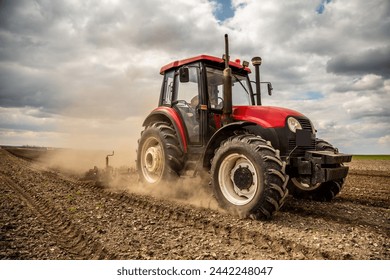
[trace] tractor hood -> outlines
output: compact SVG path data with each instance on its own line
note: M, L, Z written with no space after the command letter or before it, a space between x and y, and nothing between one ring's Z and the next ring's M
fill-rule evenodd
M234 120L241 121L247 121L255 123L265 128L285 127L286 122L286 118L289 116L304 116L304 115L296 111L289 109L280 107L268 106L233 106L233 112L232 116Z

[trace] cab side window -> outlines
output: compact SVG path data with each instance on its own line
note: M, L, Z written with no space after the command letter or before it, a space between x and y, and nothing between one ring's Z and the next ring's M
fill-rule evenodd
M173 97L174 85L174 72L173 70L166 73L165 74L164 79L163 90L162 105L169 106L171 105Z
M178 87L178 93L176 99L176 100L185 102L192 105L193 106L197 106L199 103L199 86L198 82L199 68L197 67L189 67L188 69L189 81L187 82L179 82Z
M222 72L212 68L207 67L207 85L208 91L209 107L212 109L222 109L223 105L223 79Z

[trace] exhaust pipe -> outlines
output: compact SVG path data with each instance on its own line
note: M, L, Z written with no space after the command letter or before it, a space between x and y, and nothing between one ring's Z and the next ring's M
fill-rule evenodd
M223 123L224 125L228 124L232 122L232 116L231 118L232 112L232 74L231 70L229 66L229 59L230 61L229 53L228 34L225 34L225 54L223 58L224 58L225 64L225 68L223 72L223 95L224 99L223 114Z
M259 68L262 62L262 61L261 57L253 57L251 61L252 61L252 63L255 68L255 74L256 92L256 101L257 105L261 105L261 90L260 83L261 85L260 76L260 70Z

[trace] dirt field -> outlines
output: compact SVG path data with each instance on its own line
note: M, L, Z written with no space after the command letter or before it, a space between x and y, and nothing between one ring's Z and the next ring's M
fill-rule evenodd
M390 260L389 236L390 228L390 161L353 161L350 165L350 173L342 193L332 203L322 203L296 200L289 197L282 210L270 221L241 220L230 216L218 209L206 186L183 179L177 187L167 186L156 192L146 191L138 186L136 176L130 176L126 182L117 183L115 187L97 186L92 181L84 181L67 173L50 170L42 164L17 157L0 148L0 259L199 259L381 259Z

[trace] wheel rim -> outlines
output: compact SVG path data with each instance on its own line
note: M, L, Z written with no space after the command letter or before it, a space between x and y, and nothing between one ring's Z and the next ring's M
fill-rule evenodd
M162 146L158 139L151 137L146 140L142 148L141 165L143 175L147 182L152 183L159 181L162 176L164 165L164 154Z
M238 206L247 204L251 202L256 194L258 189L258 173L253 163L246 157L241 154L234 153L225 157L221 163L218 178L220 189L225 198L231 203Z

